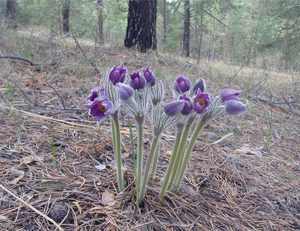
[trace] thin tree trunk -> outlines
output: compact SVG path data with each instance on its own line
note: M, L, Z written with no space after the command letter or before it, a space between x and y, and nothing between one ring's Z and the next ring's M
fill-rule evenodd
M166 43L167 35L167 1L165 0L163 0L163 10L162 8L163 12L163 41L164 45Z
M70 13L70 0L64 0L63 5L62 13L63 23L62 21L63 25L63 32L64 34L68 34L70 31L69 19Z
M97 21L98 29L97 27L98 37L99 43L102 44L104 43L104 38L103 25L104 21L103 14L103 0L97 0L96 5L97 3L97 15L98 23Z
M146 52L147 49L157 49L156 34L156 24L157 4L157 0L129 0L128 13L128 18L126 36L124 42L125 47L132 47L137 46L141 52Z
M189 57L190 55L190 2L189 0L185 0L184 3L184 24L183 41L183 52L184 56Z
M198 56L197 63L200 63L202 49L203 35L203 14L201 11L200 21L200 25L198 26L199 30L198 28L199 32L198 30L199 35L198 48Z
M18 27L17 26L16 19L16 15L17 11L16 13L17 4L16 0L7 0L6 5L6 17L8 22L8 26L14 28Z

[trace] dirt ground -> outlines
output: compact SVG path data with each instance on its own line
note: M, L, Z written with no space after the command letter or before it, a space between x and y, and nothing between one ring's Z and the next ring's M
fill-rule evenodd
M265 230L284 231L300 229L300 78L299 73L281 73L229 65L219 62L202 62L198 65L192 60L173 57L167 54L154 53L142 54L120 48L64 46L52 40L48 42L8 33L0 38L0 54L17 54L29 58L37 65L32 66L19 60L0 59L0 230L58 230L52 221L65 230ZM105 74L109 67L121 63L127 65L130 71L150 65L159 78L171 82L179 74L183 73L195 80L200 77L206 79L210 92L217 93L219 88L230 86L244 90L243 101L247 103L248 112L237 118L227 117L220 118L206 127L194 150L188 173L179 194L169 194L163 204L158 201L159 186L168 162L172 142L174 138L174 129L169 129L164 135L162 141L163 148L156 178L149 188L143 205L138 209L135 205L133 195L133 175L131 171L132 161L129 138L128 122L132 119L126 116L122 117L123 157L127 168L126 177L128 186L124 192L117 194L109 121L99 126L88 116L85 104L85 100L91 87L95 86ZM151 137L146 126L145 147L148 151ZM100 73L96 74L94 63ZM32 207L38 210L33 212Z

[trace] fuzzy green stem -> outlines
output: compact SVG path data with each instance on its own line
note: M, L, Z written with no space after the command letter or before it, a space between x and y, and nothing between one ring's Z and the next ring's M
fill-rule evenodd
M142 171L143 159L143 145L144 147L143 138L143 126L144 118L142 117L138 117L136 118L137 124L137 139L138 137L137 144L137 148L136 171L136 201L137 205L139 205L141 201L140 196L142 180L142 176L143 170Z
M144 176L141 183L141 189L139 199L140 199L139 203L143 200L145 193L147 184L148 184L151 174L150 174L153 170L153 168L155 164L156 156L156 152L160 137L160 135L158 135L153 138L150 150L149 156L147 160L145 169Z
M115 159L117 164L117 177L118 191L122 191L123 190L125 185L124 182L124 176L122 167L121 150L121 146L120 129L118 117L118 113L116 112L112 117L112 125L113 143Z
M156 172L158 160L160 152L160 148L161 146L160 142L158 142L157 147L155 153L155 157L154 164L152 170L150 174L150 180L153 179L154 179Z
M178 149L177 157L175 163L172 175L170 182L172 182L172 184L170 184L168 189L171 190L173 186L178 185L175 183L179 180L180 176L180 170L183 163L185 149L187 142L188 136L190 129L191 123L189 123L184 127L183 132L180 141Z
M163 183L161 187L160 196L160 200L162 201L169 186L171 182L170 183L170 179L172 172L172 168L173 170L176 158L176 155L178 151L178 148L180 140L182 133L182 126L181 126L177 128L177 133L174 148L172 152L168 167L166 175L163 181Z
M192 135L191 139L186 150L184 154L183 161L178 173L178 178L175 185L174 184L174 189L177 190L179 189L180 185L181 182L185 171L188 163L191 157L191 153L199 135L203 128L206 123L206 119L202 119L198 124Z

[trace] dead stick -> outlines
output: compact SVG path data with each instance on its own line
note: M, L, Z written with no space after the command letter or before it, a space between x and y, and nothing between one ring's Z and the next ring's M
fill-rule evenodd
M27 63L31 65L32 66L36 66L39 65L34 63L28 59L22 57L14 56L0 56L0 59L8 59L22 61Z
M45 214L38 210L28 203L26 202L22 199L17 196L9 190L2 185L0 183L0 188L5 191L5 192L9 194L19 201L32 210L38 214L43 217L57 227L58 230L63 231L65 230L59 226L61 225L59 225L52 219Z

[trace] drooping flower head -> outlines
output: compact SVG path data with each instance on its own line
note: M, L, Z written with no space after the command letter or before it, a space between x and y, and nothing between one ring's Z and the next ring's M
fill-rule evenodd
M112 68L109 74L109 79L113 84L114 85L120 82L124 82L126 76L127 70L127 68L123 66L116 66Z
M206 84L204 79L199 79L201 80L198 80L195 84L193 88L193 93L196 94L198 90L198 89L202 91L200 92L204 92L206 89Z
M182 95L178 98L184 102L184 105L181 111L182 114L184 115L188 115L193 109L193 105L190 99L190 98L185 95Z
M154 86L156 81L156 78L154 74L149 68L148 66L145 70L144 68L143 75L144 73L144 77L148 85L149 84L150 86Z
M194 98L193 105L194 110L199 114L205 112L208 107L210 103L210 99L209 94L206 93L201 91L202 90L198 89L197 93Z
M107 117L112 113L113 104L112 103L108 98L104 98L100 96L96 98L95 98L93 102L89 105L89 115L93 116L96 120L100 122L101 121Z
M118 90L120 98L120 99L125 101L129 99L132 95L133 97L134 89L132 87L126 84L122 83L117 83L116 86Z
M165 113L169 116L174 116L178 113L182 111L184 106L184 101L182 100L175 100L165 105L164 109Z
M241 92L240 90L231 89L229 88L225 88L227 89L222 89L220 93L221 98L222 102L225 102L229 100L234 100L232 99L238 100L240 96Z
M146 82L144 77L139 74L141 73L137 72L135 72L130 75L131 80L130 81L130 85L133 89L138 90L143 89L145 86Z
M234 100L229 100L225 102L225 111L230 115L238 115L246 111L246 105L240 101L238 100L236 100L232 99Z
M175 84L174 87L175 91L179 93L180 94L184 93L190 90L191 86L191 81L185 76L182 75L176 78L178 79L175 80Z

